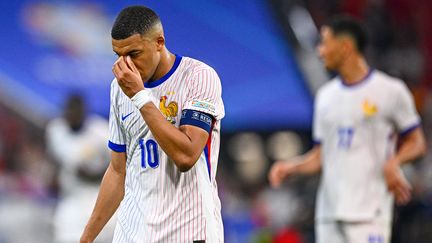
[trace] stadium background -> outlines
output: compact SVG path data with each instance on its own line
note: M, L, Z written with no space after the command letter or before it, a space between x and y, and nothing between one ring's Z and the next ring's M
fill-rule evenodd
M432 63L432 2L427 0L299 0L295 1L261 0L116 1L112 0L70 1L1 1L0 70L0 243L31 242L51 242L53 209L57 201L55 170L45 151L44 130L47 121L61 114L65 97L72 92L79 92L86 97L91 112L107 117L109 106L109 84L112 79L111 66L116 58L112 52L109 32L114 17L124 6L141 3L153 8L160 16L164 25L168 48L175 53L200 59L214 67L221 77L227 117L223 120L220 160L218 171L220 192L223 208L226 242L313 242L313 209L318 178L293 177L279 190L270 189L266 179L268 168L274 160L288 158L309 149L313 99L316 89L330 77L323 69L314 51L318 38L318 28L330 16L337 13L349 13L365 20L371 37L371 47L366 54L372 66L404 79L415 95L417 107L422 116L427 138L431 135L432 108L431 104ZM406 206L396 208L393 243L432 242L432 150L425 158L404 169L414 186L414 200Z

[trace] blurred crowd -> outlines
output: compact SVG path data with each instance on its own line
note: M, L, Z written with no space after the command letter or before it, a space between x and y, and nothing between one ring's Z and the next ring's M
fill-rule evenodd
M423 124L429 147L426 157L404 168L413 186L413 199L408 205L396 208L393 243L424 242L432 242L432 139L432 88L432 6L432 1L424 0L412 1L404 0L306 0L304 3L318 27L331 15L343 12L357 16L365 21L371 36L371 47L368 52L368 59L373 66L390 74L403 79L414 93L418 109L423 119ZM278 242L305 243L314 241L314 230L313 226L315 193L319 178L306 178L298 177L288 180L281 189L276 190L269 187L266 176L271 163L276 160L289 158L305 151L311 146L310 131L272 131L269 127L269 132L251 132L228 134L222 136L218 179L223 209L226 242ZM54 242L54 219L59 200L62 196L59 178L61 168L55 158L48 152L45 127L38 127L0 104L0 243L31 242Z

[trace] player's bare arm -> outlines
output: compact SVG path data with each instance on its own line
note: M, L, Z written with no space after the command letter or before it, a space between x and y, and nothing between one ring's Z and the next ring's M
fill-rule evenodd
M298 174L309 175L315 174L319 172L321 168L321 145L315 145L310 151L305 154L301 156L289 161L277 161L271 168L268 176L271 186L276 187L280 186L284 179L294 174Z
M80 239L80 243L92 243L102 229L117 209L124 196L124 184L126 172L126 154L112 151L111 154L111 162L102 180L98 197L92 214Z
M206 144L209 134L204 130L198 127L188 125L184 125L179 128L177 128L167 121L162 114L153 103L149 102L140 109L141 114L146 122L158 143L169 157L173 160L178 168L182 171L186 171L193 167L193 166L198 159ZM140 91L145 89L139 72L129 56L125 57L120 57L114 65L113 67L113 71L123 92L130 98Z
M419 127L414 130L401 139L401 143L399 149L394 157L387 161L384 167L384 175L388 188L394 195L397 203L401 204L405 204L410 200L411 194L411 186L403 174L399 166L409 162L410 162L424 155L426 151L426 145L423 130Z

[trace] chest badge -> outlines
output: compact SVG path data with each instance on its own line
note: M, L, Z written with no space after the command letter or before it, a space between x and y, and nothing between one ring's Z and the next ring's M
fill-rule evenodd
M162 96L160 99L159 108L162 113L165 117L171 124L175 124L176 123L176 119L175 121L178 111L178 106L177 102L173 101L168 104L166 104L167 100L167 96Z
M365 100L362 105L362 107L363 113L365 117L373 117L378 111L378 109L376 105L372 103L371 103L367 100Z

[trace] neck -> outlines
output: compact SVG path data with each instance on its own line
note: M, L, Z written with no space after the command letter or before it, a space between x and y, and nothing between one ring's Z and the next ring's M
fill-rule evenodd
M165 50L161 52L161 56L160 61L156 69L155 73L153 77L153 80L157 80L161 78L170 71L170 70L174 64L176 58L174 54L170 53L167 49L163 49Z
M339 69L339 74L346 84L351 85L353 85L360 82L365 78L368 73L370 68L369 67L366 61L363 56L357 55L356 55L346 59L346 60Z

